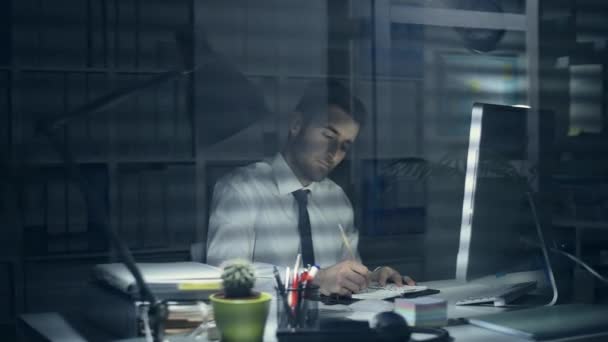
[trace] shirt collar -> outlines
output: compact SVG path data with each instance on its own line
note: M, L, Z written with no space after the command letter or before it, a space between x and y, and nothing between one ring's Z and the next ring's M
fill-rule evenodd
M279 194L284 195L289 194L297 190L302 189L308 189L312 191L314 188L315 182L313 182L309 185L304 188L297 178L281 153L278 153L274 158L271 163L276 185L277 183Z

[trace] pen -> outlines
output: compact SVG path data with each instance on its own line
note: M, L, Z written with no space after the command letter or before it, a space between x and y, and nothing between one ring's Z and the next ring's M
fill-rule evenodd
M301 254L297 254L297 255L293 270L294 274L294 281L298 275L299 266L301 262Z
M290 267L286 267L285 281L285 285L286 291L290 291L289 290L291 287ZM287 292L287 302L290 306L291 304L291 298L289 295L290 292Z
M282 295L285 293L285 289L284 285L281 280L280 274L276 266L273 267L273 272L275 279L277 287Z
M338 227L344 244L346 248L349 253L351 260L356 260L355 256L349 242L344 230L343 226L340 224L338 224Z
M280 274L276 266L274 266L273 271L277 285L277 288L282 299L283 303L283 308L285 312L288 316L288 319L291 323L293 320L293 314L292 316L290 305L289 307L287 296L284 285L281 280Z
M296 259L293 270L293 277L292 275L293 280L291 284L290 291L290 304L294 311L297 304L297 292L299 280L299 266L301 262L301 255L302 254L298 253Z
M299 300L300 282L300 278L298 274L296 273L294 277L294 281L292 285L290 296L291 296L291 307L294 313L296 320L298 319L298 314L297 309Z
M289 288L290 278L290 268L288 267L286 267L285 280L284 285L286 289Z
M299 323L301 322L303 317L302 312L303 304L302 306L303 299L302 290L303 292L304 288L302 281L298 284L297 291L297 299L295 307L295 317L297 324L301 324Z

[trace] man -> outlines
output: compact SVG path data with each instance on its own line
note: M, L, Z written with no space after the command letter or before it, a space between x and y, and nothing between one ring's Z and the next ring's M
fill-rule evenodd
M218 264L230 258L245 258L257 263L264 263L281 266L292 266L298 252L303 255L304 264L318 264L321 268L314 280L323 294L349 295L365 289L372 280L384 285L388 280L402 286L402 276L391 267L381 267L371 271L361 263L357 252L358 234L354 226L352 205L341 188L326 176L342 161L357 137L365 115L364 105L357 99L351 97L348 89L338 82L332 80L311 86L298 104L289 122L287 142L282 151L271 160L256 163L236 170L218 182L214 190L209 227L207 263ZM409 284L413 284L412 279L406 278Z

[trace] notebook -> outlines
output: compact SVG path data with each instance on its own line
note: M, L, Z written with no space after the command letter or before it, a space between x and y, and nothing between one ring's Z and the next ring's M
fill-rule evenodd
M567 305L546 306L529 309L503 312L470 319L468 323L502 333L530 339L542 340L594 334L608 332L608 305L569 304Z

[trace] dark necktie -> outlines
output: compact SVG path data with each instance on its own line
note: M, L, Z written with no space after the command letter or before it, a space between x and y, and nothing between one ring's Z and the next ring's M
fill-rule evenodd
M308 265L306 264L314 265L315 263L314 252L312 238L310 221L307 209L308 197L309 190L300 189L292 193L298 204L299 215L298 216L298 227L300 235L301 245L301 249L303 265Z

